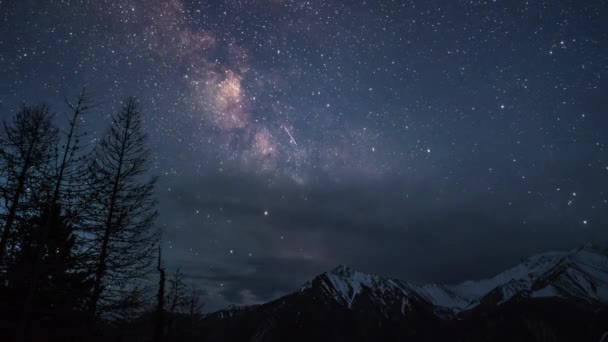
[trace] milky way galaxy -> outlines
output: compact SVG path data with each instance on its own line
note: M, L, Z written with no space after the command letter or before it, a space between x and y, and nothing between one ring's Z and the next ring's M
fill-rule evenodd
M190 0L0 0L0 117L8 118L24 103L47 102L58 115L65 110L62 101L87 87L99 105L87 119L87 129L97 137L121 98L132 94L142 100L155 174L160 176L157 192L168 269L182 268L189 280L206 290L209 311L226 305L263 302L294 290L314 275L342 263L366 271L417 281L451 282L488 275L534 253L551 249L566 249L588 241L600 243L608 241L608 21L607 1L392 1Z

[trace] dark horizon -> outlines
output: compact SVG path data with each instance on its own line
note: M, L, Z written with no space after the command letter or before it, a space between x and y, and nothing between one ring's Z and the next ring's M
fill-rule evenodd
M134 95L141 101L153 164L152 173L161 176L156 190L167 270L181 268L189 281L208 291L206 311L268 301L293 291L313 277L343 263L358 270L411 281L451 283L491 276L534 254L555 250L568 250L589 242L608 244L608 21L607 1L514 1L301 2L268 0L222 1L185 0L53 1L0 1L0 119L9 120L23 104L47 103L59 122L64 119L64 97L73 98L85 86L98 106L86 118L85 128L98 139L124 96Z

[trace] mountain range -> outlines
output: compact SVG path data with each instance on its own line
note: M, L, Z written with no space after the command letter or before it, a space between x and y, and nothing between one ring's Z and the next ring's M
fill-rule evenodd
M608 251L588 245L571 251L546 253L534 256L515 266L491 278L452 285L438 284L420 284L363 273L345 266L340 266L309 281L298 291L262 305L230 308L206 315L202 323L202 331L206 341L461 341L579 341L608 342Z

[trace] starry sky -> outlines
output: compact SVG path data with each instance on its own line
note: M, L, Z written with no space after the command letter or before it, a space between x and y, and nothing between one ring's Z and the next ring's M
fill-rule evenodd
M64 96L74 97L85 85L99 106L87 118L87 130L99 135L123 96L136 95L142 102L155 172L160 178L157 195L168 269L180 267L190 281L207 290L207 309L263 302L293 291L317 274L343 264L368 272L420 282L454 282L492 275L534 253L575 247L586 242L607 243L608 233L608 1L489 0L413 1L175 0L0 0L0 118L10 118L22 103L48 103L61 120Z

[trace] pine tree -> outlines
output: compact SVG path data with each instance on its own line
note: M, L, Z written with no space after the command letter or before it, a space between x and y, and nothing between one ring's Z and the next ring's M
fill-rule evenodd
M148 152L146 145L146 135L143 131L142 114L135 98L128 98L123 103L120 111L112 117L111 127L103 137L94 152L88 168L88 189L86 215L89 227L88 232L94 259L92 266L94 277L94 283L88 306L89 313L95 317L105 305L110 305L112 301L119 297L122 291L128 291L128 282L142 277L151 271L151 261L158 238L153 226L157 214L155 210L156 200L152 197L156 178L147 175L149 167Z
M180 317L179 316L186 313L188 305L188 295L186 285L184 281L184 275L179 268L174 272L173 272L168 282L168 289L165 301L167 308L167 336L170 340L173 337L175 326Z
M17 238L20 242L10 266L7 279L15 302L15 307L27 308L27 316L20 318L17 334L18 339L32 339L31 332L42 336L50 336L50 332L72 334L73 326L85 304L84 300L90 292L92 284L88 273L80 268L81 261L78 254L75 235L65 215L59 215L61 208L52 209L45 205L41 215L19 223ZM48 233L43 233L44 229L48 229ZM42 321L45 325L41 326Z
M184 313L187 308L188 304L188 296L186 284L184 280L184 275L179 268L171 275L171 277L169 280L169 288L167 293L165 302L167 303L167 312L172 316L178 313Z
M55 145L54 163L47 169L51 171L46 176L46 188L48 192L47 198L43 199L42 208L39 218L43 220L36 225L36 236L30 237L30 247L34 248L27 260L31 263L22 265L23 269L28 270L29 275L20 324L20 328L24 337L40 284L40 280L53 275L55 279L59 279L77 274L83 283L79 285L75 284L71 286L83 287L85 282L81 275L81 265L77 265L74 247L76 236L73 231L75 222L79 219L77 208L74 204L74 194L79 192L83 180L82 169L83 159L79 154L80 140L86 133L81 132L83 117L90 108L91 100L83 88L74 105L65 100L71 111L71 115L68 119L67 131L62 132L65 136L61 146ZM65 302L66 298L59 296L54 301ZM56 294L60 295L65 284L57 284L61 287ZM48 263L48 259L55 259L55 263ZM82 292L72 294L83 296ZM68 208L62 213L62 207ZM63 274L57 273L59 269ZM75 308L64 308L70 310Z
M9 248L15 247L12 240L16 223L32 214L27 204L29 197L38 195L48 189L43 187L47 185L48 166L57 137L57 130L52 124L52 117L47 106L23 106L10 123L5 122L0 137L0 168L2 183L0 189L2 193L3 214L2 231L0 235L0 266L6 266L5 259Z

